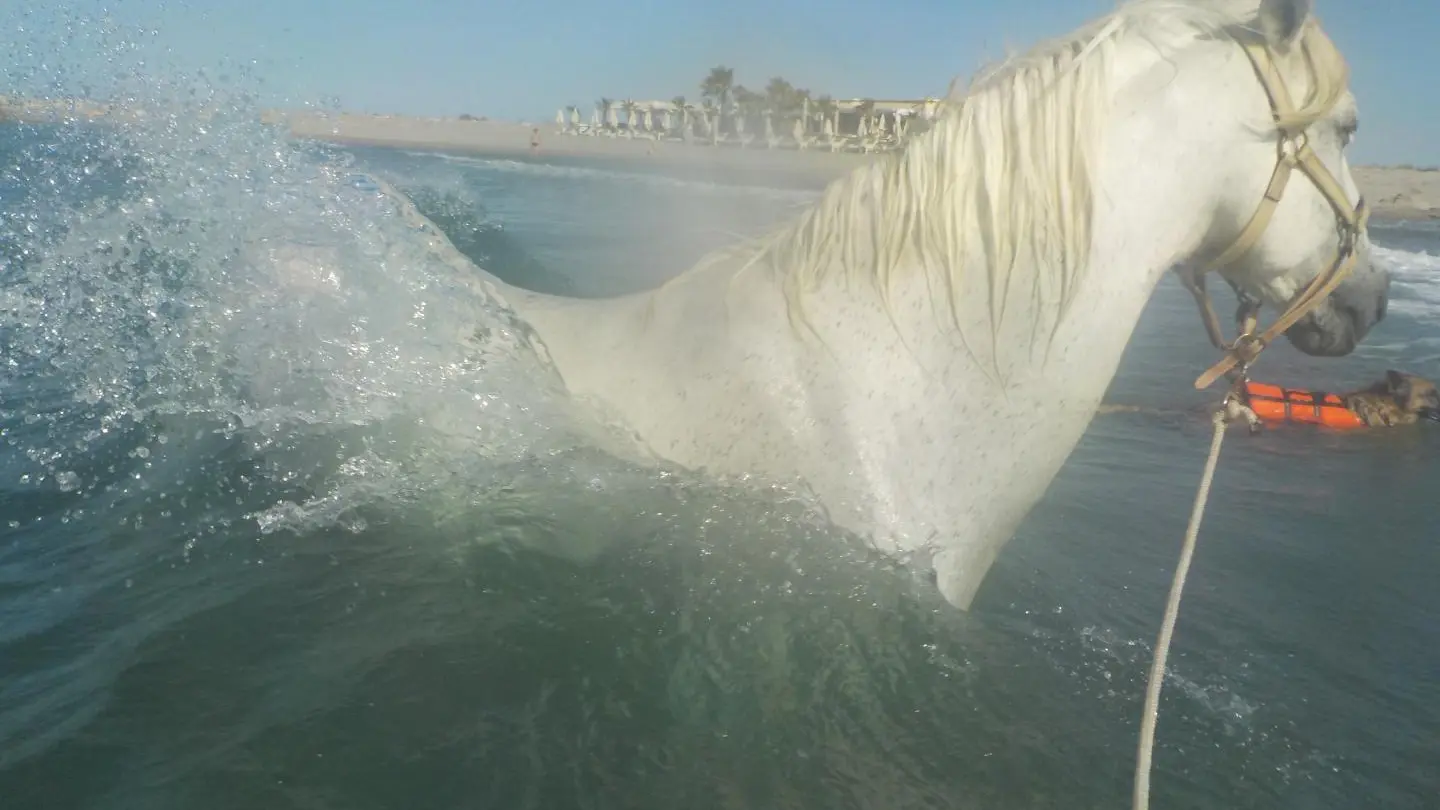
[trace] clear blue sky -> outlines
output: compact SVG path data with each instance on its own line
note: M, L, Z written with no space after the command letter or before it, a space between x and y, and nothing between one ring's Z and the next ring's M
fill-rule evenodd
M36 28L66 29L91 42L98 24L60 20L52 7L63 6L86 18L105 5L123 29L150 28L147 66L183 73L229 60L250 63L264 103L298 103L332 98L348 109L411 114L453 115L465 112L501 118L551 120L557 107L567 104L589 105L599 96L668 99L678 94L696 98L701 78L717 63L734 67L738 82L757 89L777 74L802 87L840 97L911 97L942 93L953 75L970 73L985 60L1067 30L1113 7L1113 0L768 0L629 0L623 4L590 0L190 0L2 0L36 9L24 34L14 32L19 10L0 11L0 67L32 45L30 59L72 65L71 76L104 71L95 60L82 70L84 47L69 47L66 55L43 54ZM1350 62L1363 120L1354 155L1357 162L1440 164L1440 0L1317 0L1318 13Z

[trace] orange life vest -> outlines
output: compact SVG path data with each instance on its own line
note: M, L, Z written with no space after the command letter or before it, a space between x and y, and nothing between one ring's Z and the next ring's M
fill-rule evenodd
M1341 430L1362 428L1367 426L1356 413L1345 406L1343 400L1334 394L1284 388L1279 386L1247 381L1245 385L1248 405L1263 422L1290 422L1319 425Z

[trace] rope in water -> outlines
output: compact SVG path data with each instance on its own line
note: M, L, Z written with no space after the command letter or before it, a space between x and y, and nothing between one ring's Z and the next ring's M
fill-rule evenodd
M1227 425L1232 417L1236 403L1227 397L1226 407L1217 410L1214 415L1214 434L1173 579L1149 677L1142 720L1134 784L1133 810L1147 810L1149 803L1150 776L1160 693L1170 644L1189 567L1191 563Z

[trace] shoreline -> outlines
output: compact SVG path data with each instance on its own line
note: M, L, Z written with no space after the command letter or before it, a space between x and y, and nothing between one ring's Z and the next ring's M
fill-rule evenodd
M462 153L497 157L606 159L627 163L685 169L718 177L741 175L780 176L819 188L882 154L838 153L814 150L721 147L615 137L562 135L553 123L530 124L482 120L423 119L355 114L327 116L306 113L285 117L292 138L333 144ZM1440 221L1440 170L1398 166L1364 165L1351 167L1353 175L1378 221ZM540 131L541 148L532 153L529 137L536 126Z
M290 138L339 145L534 159L602 159L636 166L662 167L702 179L725 182L770 180L817 190L884 153L829 152L816 149L767 149L763 142L752 147L695 145L650 139L560 134L554 121L533 123L469 118L426 118L373 114L267 110L259 115L260 122L286 131ZM1377 165L1352 165L1352 174L1370 206L1373 219L1383 221L1440 221L1440 169ZM0 124L8 120L33 123L61 120L126 118L125 111L87 102L43 102L0 97ZM530 145L532 130L539 128L540 148L532 152Z
M557 132L555 124L523 124L482 120L434 119L413 119L345 114L324 117L306 114L288 118L290 138L346 146L360 146L534 159L603 159L626 164L677 169L717 179L778 176L790 182L821 189L835 179L875 158L879 154L837 153L814 150L719 147L635 138L565 135ZM540 129L540 148L532 151L530 144L532 129Z

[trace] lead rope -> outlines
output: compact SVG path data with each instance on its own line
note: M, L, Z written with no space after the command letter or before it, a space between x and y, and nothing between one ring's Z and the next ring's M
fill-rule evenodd
M1195 297L1212 342L1226 355L1196 380L1195 388L1204 389L1223 376L1231 376L1234 384L1214 416L1214 434L1172 584L1148 682L1135 773L1133 810L1149 810L1149 783L1160 692L1174 626L1227 425L1243 415L1254 432L1260 422L1241 395L1245 372L1267 345L1327 297L1351 273L1357 260L1356 246L1365 232L1369 210L1362 199L1352 207L1347 194L1309 146L1304 132L1290 132L1281 121L1295 109L1284 82L1277 71L1268 48L1242 41L1241 45L1255 69L1281 133L1278 160L1259 208L1236 240L1216 261L1195 273L1182 273L1182 280ZM1281 198L1291 173L1298 168L1333 206L1342 230L1329 271L1318 274L1274 324L1258 335L1254 333L1257 307L1241 299L1243 323L1240 336L1232 344L1225 343L1203 282L1203 272L1237 259L1259 240Z
M1229 423L1243 416L1253 428L1259 422L1248 406L1243 405L1233 391L1226 396L1223 406L1215 411L1213 419L1214 431L1208 457L1204 468L1172 583L1149 676L1143 713L1134 784L1133 810L1148 810L1150 778L1159 700L1167 658L1184 586L1197 542L1199 529L1207 503L1223 440Z

